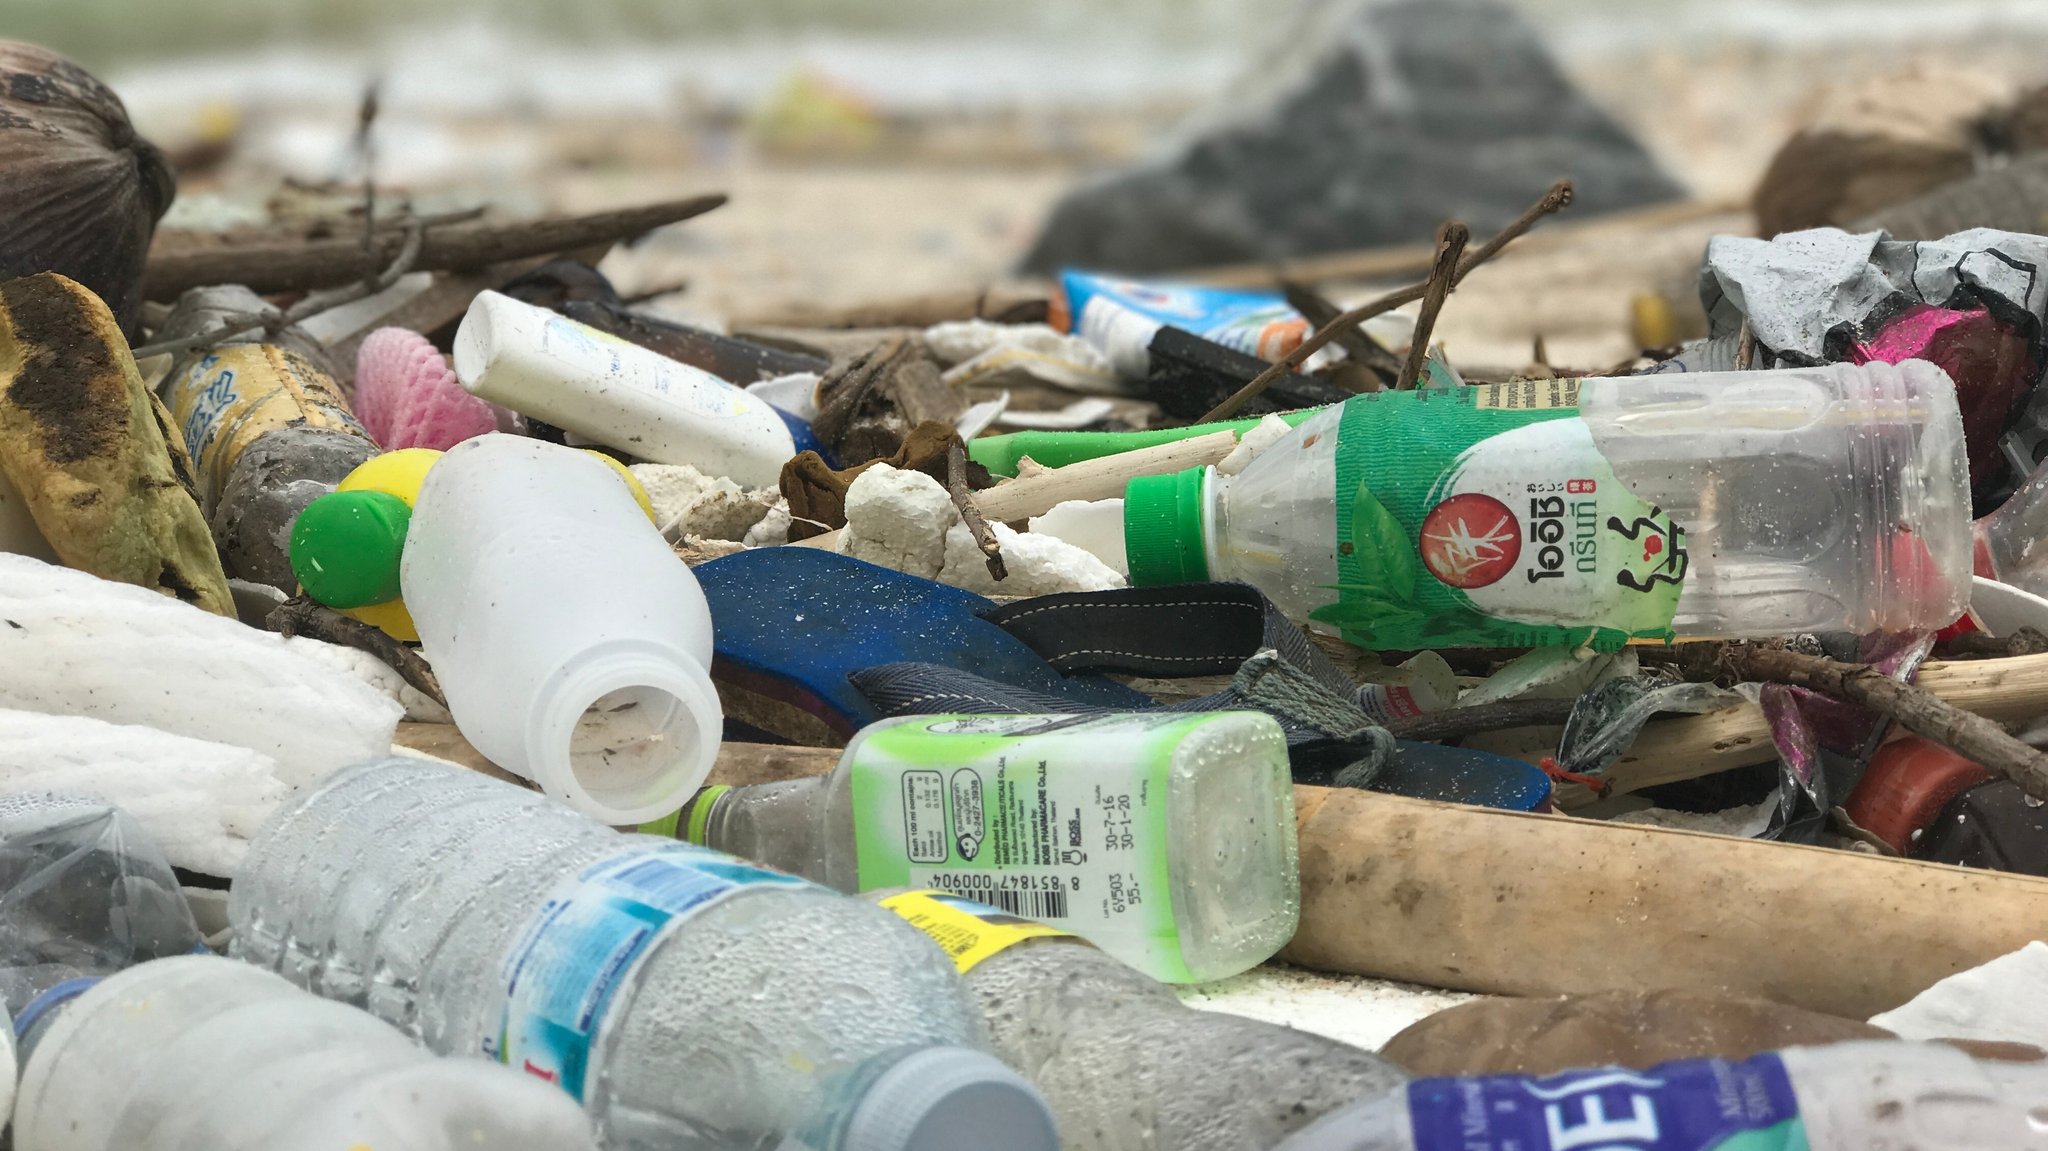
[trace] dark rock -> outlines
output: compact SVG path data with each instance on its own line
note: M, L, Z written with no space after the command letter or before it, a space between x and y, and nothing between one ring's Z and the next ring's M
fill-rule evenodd
M1306 42L1322 50L1276 60L1304 60L1254 94L1229 95L1231 116L1212 119L1158 161L1078 187L1058 205L1024 267L1033 272L1072 266L1135 274L1425 240L1446 217L1464 220L1482 237L1513 219L1561 177L1576 183L1575 215L1677 198L1685 193L1617 123L1573 87L1531 29L1513 10L1492 0L1405 0L1359 6Z

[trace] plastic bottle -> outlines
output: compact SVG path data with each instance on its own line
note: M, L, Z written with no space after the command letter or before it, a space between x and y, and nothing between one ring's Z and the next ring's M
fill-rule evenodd
M708 670L712 653L711 615L696 581L612 469L584 451L493 433L456 445L427 471L410 517L399 570L404 601L463 735L486 757L594 817L621 826L675 812L708 774L721 740L722 713Z
M917 886L948 890L1072 931L1155 979L1195 983L1239 973L1269 958L1292 937L1299 918L1299 892L1292 790L1284 737L1276 722L1260 712L1187 714L911 716L874 723L855 735L834 771L823 777L707 791L692 801L681 822L689 839L848 891Z
M361 1011L317 998L256 967L208 955L158 960L106 978L38 1020L24 1020L25 1064L13 1127L15 1151L343 1151L351 1148L414 1151L572 1151L594 1147L588 1117L561 1093L508 1069L476 1060L436 1059L392 1028Z
M1668 1063L1643 1071L1598 1068L1539 1079L1516 1076L1415 1080L1399 1091L1326 1117L1278 1146L1275 1151L1853 1151L2035 1151L2048 1148L2042 1101L2048 1099L2048 1064L1980 1062L1952 1046L1868 1041L1786 1050L1738 1062L1703 1060Z
M776 487L784 464L796 454L794 437L781 416L767 402L707 372L677 362L629 342L493 291L479 293L455 336L454 363L459 382L471 393L650 462L691 465L708 475L727 477L746 487Z
M1139 380L1148 374L1151 341L1163 326L1174 326L1234 350L1269 361L1282 358L1301 344L1310 324L1277 293L1233 291L1206 287L1121 279L1071 270L1062 273L1050 323L1056 329L1076 333L1101 350L1120 375Z
M378 451L306 338L288 329L274 338L257 334L175 362L158 390L183 436L197 474L201 503L229 574L290 590L295 586L289 562L288 533L297 513ZM227 314L274 315L276 310L245 288L225 287L187 291L165 322L158 338L172 339L208 330Z
M1231 479L1203 470L1132 480L1126 491L1126 545L1134 585L1235 578L1258 586L1293 618L1311 620L1361 646L1386 649L1573 644L1694 636L1755 637L1814 632L1895 632L1941 629L1961 614L1969 588L1968 500L1961 425L1952 384L1937 367L1914 361L1759 372L1547 381L1360 395L1309 420Z
M484 1055L553 1081L586 1106L607 1148L780 1148L783 1137L832 1116L835 1143L816 1143L816 1151L930 1151L929 1138L980 1106L989 1119L960 1145L1011 1151L1051 1151L1050 1121L1025 1122L1044 1105L1024 1082L981 1051L985 1034L969 997L945 958L895 916L799 880L672 840L616 833L545 797L459 769L406 758L347 768L277 813L256 837L229 895L234 954L330 998L363 1006L443 1054Z
M2037 596L2048 596L2048 465L2043 465L1994 512L1973 524L1973 564L1975 574L2020 588Z
M1165 986L1068 933L940 891L876 892L875 899L924 931L952 957L982 1007L996 1053L1041 1088L1057 1119L1066 1151L1263 1151L1324 1113L1398 1086L1406 1077L1398 1068L1372 1053L1304 1031L1237 1016L1188 1008Z
M42 996L64 994L60 989L152 959L186 954L202 947L201 937L171 866L155 843L123 811L84 797L43 793L0 796L0 1000L11 1017L22 1018Z

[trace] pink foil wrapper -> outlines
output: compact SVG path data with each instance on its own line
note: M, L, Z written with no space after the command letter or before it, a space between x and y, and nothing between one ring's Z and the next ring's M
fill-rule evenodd
M1852 345L1847 359L1853 363L1882 362L1896 364L1913 358L1931 362L1942 368L1956 385L1963 418L1971 484L1977 488L1999 477L2004 466L1996 441L2008 428L2018 405L2028 396L2040 372L2023 335L1982 308L1956 310L1918 304L1890 319L1874 334Z

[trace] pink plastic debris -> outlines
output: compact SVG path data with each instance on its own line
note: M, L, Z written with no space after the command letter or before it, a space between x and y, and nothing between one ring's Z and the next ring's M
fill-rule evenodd
M465 440L498 430L497 414L489 403L463 390L442 354L425 337L403 328L387 327L373 332L362 343L358 352L355 405L356 414L375 441L384 449L419 448L446 450Z
M2005 468L1996 443L2041 375L2025 335L1982 308L1959 310L1917 304L1886 320L1876 333L1853 344L1846 357L1851 364L1878 361L1897 364L1909 359L1925 359L1944 369L1956 385L1962 411L1971 482L1977 488L1999 478Z

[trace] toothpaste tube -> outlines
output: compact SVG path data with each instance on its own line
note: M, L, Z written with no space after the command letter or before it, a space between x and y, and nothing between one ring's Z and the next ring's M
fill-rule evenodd
M1071 270L1063 273L1051 316L1052 326L1078 335L1103 352L1120 376L1142 380L1149 372L1149 345L1162 327L1172 326L1261 359L1274 362L1298 348L1311 328L1307 320L1275 293L1237 291L1119 279Z

